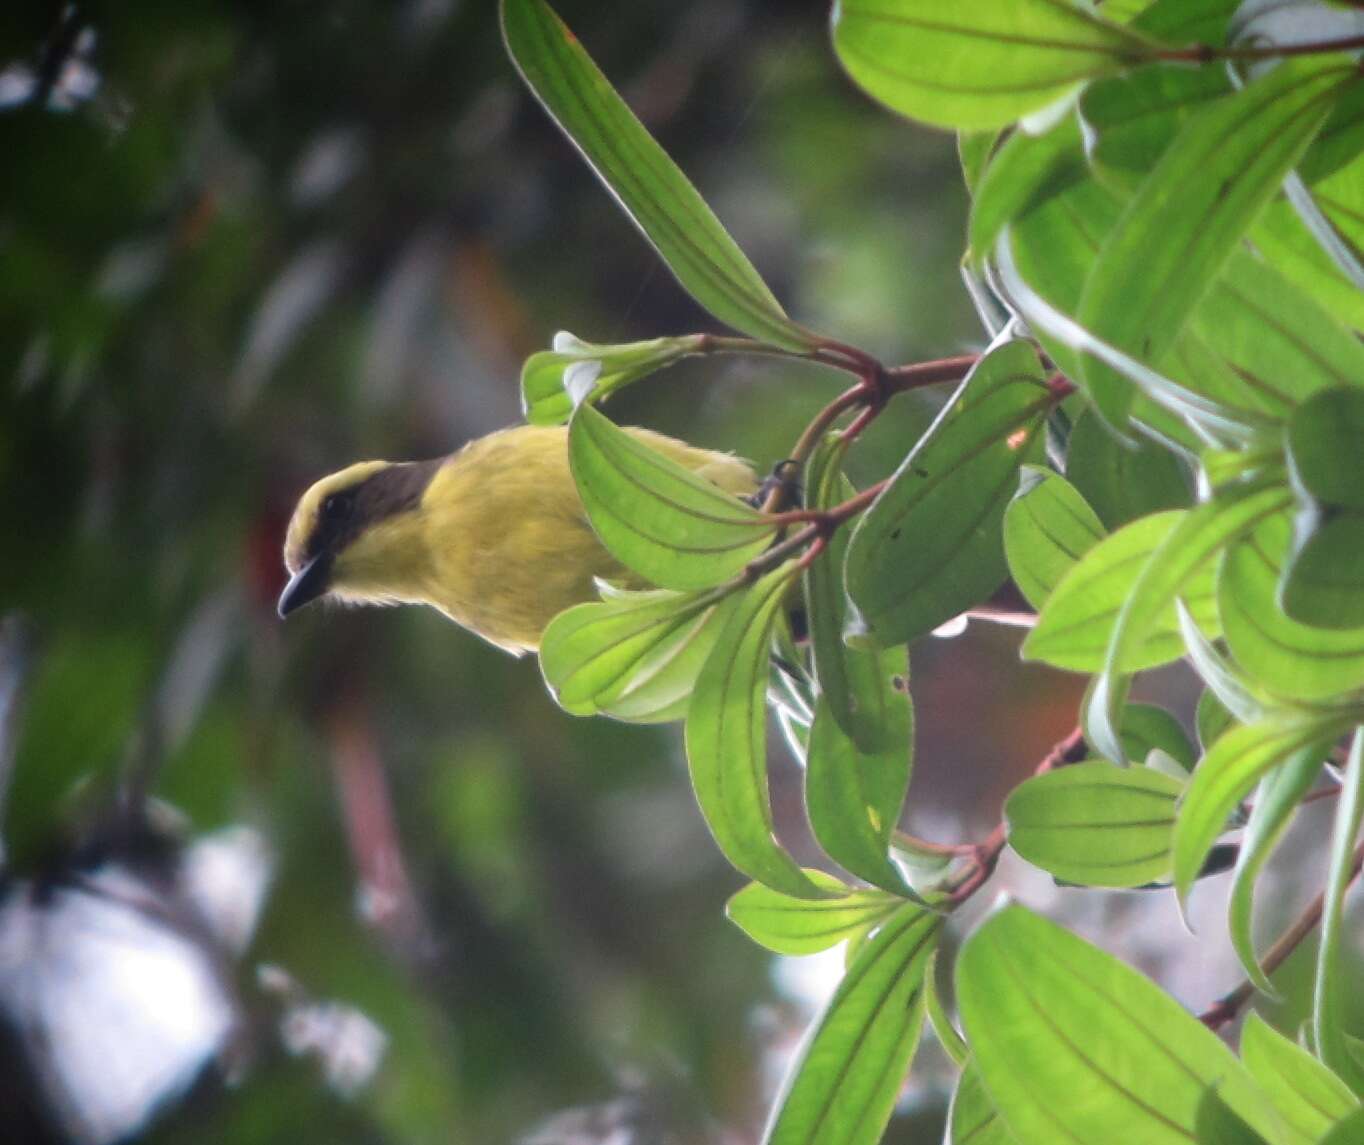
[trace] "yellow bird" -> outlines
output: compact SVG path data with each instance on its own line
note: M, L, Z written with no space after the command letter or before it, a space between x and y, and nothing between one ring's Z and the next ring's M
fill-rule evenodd
M443 458L422 462L362 461L316 482L301 496L288 528L283 558L291 577L278 602L281 618L325 595L353 604L429 604L493 644L517 655L537 649L545 627L559 611L597 598L595 579L631 584L630 574L603 548L588 520L569 469L566 428L523 425L492 433ZM734 456L701 449L647 429L627 428L636 439L737 496L750 495L758 485L752 467Z

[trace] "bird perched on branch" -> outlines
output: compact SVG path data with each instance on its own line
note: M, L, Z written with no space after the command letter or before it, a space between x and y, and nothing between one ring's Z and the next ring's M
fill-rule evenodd
M322 596L363 604L427 603L498 647L517 654L537 649L542 632L557 612L596 598L596 579L630 583L630 574L602 547L587 518L569 468L566 428L523 425L492 433L443 458L422 462L362 461L316 482L299 500L287 532L283 559L291 577L277 604L281 618ZM750 495L758 484L751 466L734 456L701 449L644 428L626 430L638 440L736 496Z

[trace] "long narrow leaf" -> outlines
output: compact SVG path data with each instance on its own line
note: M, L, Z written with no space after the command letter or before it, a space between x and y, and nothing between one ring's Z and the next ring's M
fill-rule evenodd
M742 602L731 615L697 681L685 727L685 738L692 782L703 815L722 852L737 869L774 890L798 897L822 898L829 894L810 880L775 840L767 780L765 695L771 634L775 618L796 568L793 561L769 573L745 592Z
M647 132L561 20L544 0L501 0L502 26L509 53L528 86L570 139L694 299L723 322L754 337L797 351L811 348L818 339L788 319L760 276L686 177Z

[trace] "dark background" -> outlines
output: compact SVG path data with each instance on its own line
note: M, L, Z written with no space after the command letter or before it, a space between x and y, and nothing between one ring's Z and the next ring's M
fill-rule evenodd
M723 919L723 900L742 884L713 848L689 795L677 732L569 718L545 694L534 660L516 662L425 610L309 610L283 626L275 617L281 531L294 498L315 477L361 457L427 458L519 418L519 362L562 328L599 343L711 328L519 84L502 50L492 0L241 4L195 0L62 6L19 1L0 14L0 766L7 875L0 889L0 1139L99 1142L129 1131L159 1142L741 1142L754 1140L794 1039L838 976L838 959L775 962ZM560 6L592 54L691 176L796 318L898 363L963 352L981 339L956 271L967 204L951 137L902 123L856 93L831 56L824 4L641 1ZM1077 681L1015 663L1016 631L977 628L914 650L920 757L907 819L921 834L952 841L988 832L1003 794L1072 723ZM616 420L646 424L772 465L842 379L770 360L686 362L614 401ZM1176 925L1166 902L1151 925L1146 898L1089 896L1078 921L1092 933L1146 937L1148 970ZM950 1079L931 1046L920 1059L890 1139L937 1141ZM860 482L886 473L931 415L934 398L901 398L854 456ZM804 858L798 774L774 746L778 818ZM1201 953L1184 959L1190 1002L1204 1003L1235 979L1221 951L1207 980ZM1041 906L1058 906L1048 881L1014 872ZM1176 675L1165 690L1188 708L1190 678Z

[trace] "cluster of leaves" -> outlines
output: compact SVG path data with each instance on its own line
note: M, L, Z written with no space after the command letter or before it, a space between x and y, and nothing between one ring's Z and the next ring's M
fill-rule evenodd
M1364 507L1363 233L1364 17L1315 3L1288 6L1209 0L1103 4L1102 15L1064 0L845 0L834 8L834 48L853 80L896 112L957 131L973 204L965 269L993 342L968 368L885 367L864 353L792 322L690 183L650 137L544 0L502 0L505 39L521 74L690 294L745 339L695 335L606 347L565 337L526 364L522 389L531 420L568 423L572 471L592 524L611 553L655 588L610 592L555 619L540 652L546 682L567 711L645 722L684 718L693 789L720 850L755 883L732 900L729 913L757 942L789 954L848 944L848 972L796 1061L764 1140L782 1145L878 1141L928 1017L962 1070L949 1132L952 1142L1144 1141L1345 1142L1360 1133L1364 1067L1341 1023L1341 917L1364 806L1364 732L1342 758L1336 746L1364 721ZM1337 801L1327 884L1300 931L1322 920L1314 1012L1305 1050L1253 1018L1236 1057L1205 1025L1120 961L1016 905L995 914L968 938L954 970L963 1038L934 994L933 953L947 916L987 879L1003 842L1059 880L1099 887L1169 885L1186 897L1224 832L1242 827L1228 925L1251 984L1269 991L1268 973L1303 934L1288 935L1262 962L1251 937L1255 883L1289 822L1328 764ZM1092 676L1073 746L1011 794L997 845L930 848L896 830L911 776L913 728L906 645L987 600L1010 576L1038 614L1023 657ZM792 509L784 485L750 508L655 453L607 420L594 403L684 355L717 351L793 355L852 373L859 383L825 409L793 448L807 503ZM951 378L959 386L889 478L859 493L843 474L844 456L893 392ZM849 880L801 868L775 838L766 778L768 705L803 767L813 836ZM1132 676L1183 656L1203 679L1196 748L1169 711L1127 702ZM809 640L794 639L787 615L799 588Z

